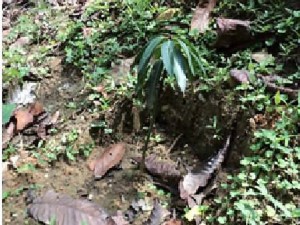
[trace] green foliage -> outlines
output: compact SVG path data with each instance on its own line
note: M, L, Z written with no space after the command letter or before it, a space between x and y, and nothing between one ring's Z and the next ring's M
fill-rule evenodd
M16 107L16 104L3 104L2 107L2 124L4 124L8 123L12 114Z
M223 185L224 190L228 193L221 201L217 201L213 207L218 208L227 219L227 224L235 224L236 221L242 221L247 224L263 224L267 223L292 224L296 222L293 212L297 212L297 205L300 203L296 196L300 189L299 176L300 167L298 162L300 158L300 149L297 145L297 133L296 121L299 121L300 115L296 106L289 105L285 109L281 111L280 119L276 122L274 129L263 129L257 130L254 134L255 138L251 147L253 154L242 159L240 172L234 176L228 176L228 183ZM213 218L213 210L209 217L213 224L223 224ZM232 213L235 215L235 221L232 221ZM275 108L273 113L277 113Z
M148 84L147 100L148 104L147 103L148 108L152 110L157 97L157 93L159 89L159 82L166 78L163 74L162 66L169 76L175 76L178 85L181 91L185 92L187 84L187 79L195 75L195 71L200 72L203 68L200 57L194 46L187 40L176 37L172 39L164 36L157 36L151 40L137 57L135 62L138 62L138 76L137 91L140 97L142 91L146 84ZM152 60L154 61L154 65L148 62ZM148 72L151 75L148 77Z

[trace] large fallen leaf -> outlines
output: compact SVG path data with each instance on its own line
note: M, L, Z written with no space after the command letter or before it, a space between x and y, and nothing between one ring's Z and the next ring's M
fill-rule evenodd
M187 199L187 195L188 196L195 194L200 187L205 187L215 171L219 168L224 159L226 153L229 146L230 140L230 135L227 139L225 144L223 148L214 156L210 158L199 172L188 172L188 174L184 176L182 181L181 181L179 185L180 193L181 198L186 199Z
M201 33L204 33L207 29L209 24L209 20L210 12L212 11L216 4L216 0L209 0L209 2L205 8L204 8L197 6L197 7L194 12L191 23L191 30L198 30L200 34Z
M94 174L95 178L100 178L106 174L108 170L119 164L123 157L125 153L126 148L124 143L119 143L111 146L106 149L105 150L102 155L90 164L90 169L94 170Z
M29 109L20 109L16 111L15 110L14 116L17 122L16 125L16 130L19 131L23 130L23 129L31 123L33 122L33 113L32 115L29 111Z
M84 224L93 225L113 225L115 224L107 213L96 204L86 200L77 200L70 197L66 195L57 193L52 190L49 190L42 196L34 200L33 203L28 206L28 211L31 216L37 220L49 224L50 220L55 220L55 225L80 225Z

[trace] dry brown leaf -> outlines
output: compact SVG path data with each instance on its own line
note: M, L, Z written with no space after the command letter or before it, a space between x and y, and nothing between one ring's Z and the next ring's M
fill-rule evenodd
M91 225L115 225L110 216L102 209L96 204L86 200L74 199L66 195L57 193L49 189L43 196L36 199L28 207L28 211L31 216L37 220L47 224L54 216L56 224L63 225L80 225L84 223Z
M219 18L217 18L217 24L219 29L222 33L232 31L237 29L237 27L245 27L246 29L250 29L250 22L248 21L239 20L235 19Z
M98 158L96 159L94 169L94 174L95 178L100 178L105 175L108 170L120 163L125 153L126 148L124 143L119 143L111 146L106 149L105 150L103 154Z
M151 155L147 157L145 161L145 165L147 169L151 174L165 178L180 178L181 176L180 172L176 167L175 163L171 163L166 161L159 160L155 155Z
M230 72L231 77L235 79L233 80L235 80L240 83L249 83L249 72L245 70L242 70L232 69Z
M16 130L19 131L23 130L26 126L33 122L33 116L29 111L28 109L20 109L16 111L15 110L14 117L15 117L17 121L16 126Z
M42 103L41 103L37 101L33 103L32 103L29 108L29 112L34 116L38 116L39 115L43 112L44 112L44 109Z
M56 111L52 116L50 120L50 124L56 124L59 117L60 113L59 111Z
M191 25L190 29L193 30L195 29L199 31L199 33L204 33L207 29L209 24L209 20L210 12L212 11L216 4L216 0L209 0L208 6L204 8L197 6L197 7L194 12L191 23Z

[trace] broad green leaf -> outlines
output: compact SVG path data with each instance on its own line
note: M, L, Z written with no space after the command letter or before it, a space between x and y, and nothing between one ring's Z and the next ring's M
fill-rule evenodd
M147 101L147 106L149 110L151 110L155 109L155 105L157 100L158 94L158 85L163 68L163 64L162 60L157 60L153 66L152 70L151 71L148 84Z
M175 48L174 51L174 72L178 85L183 93L185 92L187 79L184 70L184 58L181 52Z
M145 69L146 68L149 61L155 48L159 45L164 38L165 37L159 36L150 41L145 50L143 53L138 66L138 74L140 74L144 73Z
M182 41L178 39L177 40L181 47L187 57L188 62L190 71L191 71L192 75L195 75L194 67L193 65L192 58L191 56L189 47Z
M275 96L274 95L275 104L278 105L280 104L281 100L281 96L279 91L278 90Z
M174 69L173 71L174 65L174 59L173 55L174 47L174 42L171 40L167 40L169 41L164 42L162 46L161 47L161 54L164 66L169 75L173 75L174 73Z
M12 114L16 107L16 104L3 104L2 111L2 124L4 124L8 123Z

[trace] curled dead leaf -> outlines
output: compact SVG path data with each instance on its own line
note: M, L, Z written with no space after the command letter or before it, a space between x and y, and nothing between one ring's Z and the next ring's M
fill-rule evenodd
M125 153L126 148L124 143L119 143L111 146L106 149L105 150L101 156L95 160L94 173L95 178L100 178L106 174L108 170L119 164L123 157Z

